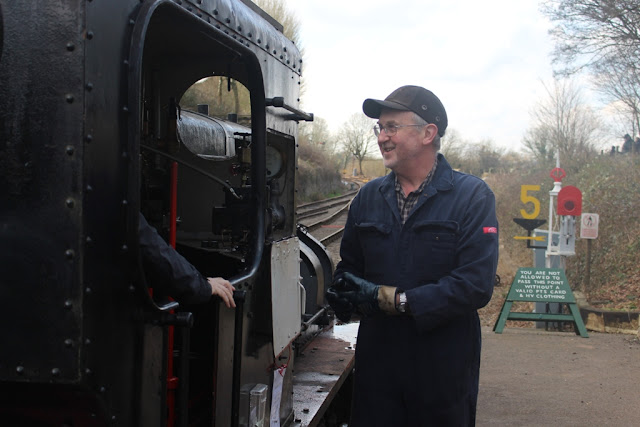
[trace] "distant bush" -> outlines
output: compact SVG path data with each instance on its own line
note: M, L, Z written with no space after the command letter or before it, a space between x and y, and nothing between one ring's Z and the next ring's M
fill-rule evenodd
M302 203L312 201L319 200L333 196L342 194L345 190L341 177L339 162L326 151L312 144L301 141L298 152L298 162L297 189L298 203Z

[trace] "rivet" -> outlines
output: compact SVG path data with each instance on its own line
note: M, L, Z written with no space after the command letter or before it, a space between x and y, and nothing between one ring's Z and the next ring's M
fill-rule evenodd
M74 251L71 249L67 249L65 252L65 257L70 260L74 258Z
M86 287L85 289L85 293L87 294L91 294L92 292L92 288L90 287Z
M131 293L135 292L135 288L136 289L134 285L129 285L129 287L128 288Z
M91 343L92 343L90 338L86 338L85 341L85 345L91 345Z
M287 48L285 46L283 49L284 52L287 52Z
M128 201L125 199L126 200L122 200L121 204L124 206L127 206L128 205Z
M68 94L65 96L66 102L70 104L74 102L74 96L72 94Z
M129 25L133 25L131 26L135 25L135 21L132 19L129 20Z
M218 10L216 9L214 9L213 12L214 15L218 15Z
M128 250L128 246L125 244L123 244L121 248L121 249L123 252L127 252Z
M124 65L127 66L129 65L129 61L125 59L123 62Z
M85 137L85 141L88 143L92 142L93 138L94 137L90 134L87 134Z
M106 392L106 388L103 386L102 385L99 389L100 394L101 393L105 393Z
M51 370L51 374L56 377L60 375L60 369L58 368L54 368Z
M64 307L67 309L71 309L73 305L72 301L70 300L66 300L64 303Z
M86 368L85 370L85 374L88 375L92 375L93 372L92 371L90 368Z
M261 38L258 38L257 41L258 44L261 44L262 41Z
M277 51L275 48L273 51L273 54L276 54L277 52Z
M125 159L128 158L128 152L124 151L123 153L122 151L121 157Z
M70 339L65 339L64 343L67 348L71 348L73 345L73 341Z
M88 31L87 34L86 38L90 40L94 37L94 33L92 31Z
M226 18L225 21L228 25L231 21L230 18Z
M74 147L70 145L68 145L65 150L68 155L70 156L74 154Z
M93 187L91 185L87 185L86 187L86 191L88 192L92 192L93 191Z
M16 367L16 373L19 375L23 375L24 373L24 367L19 365L19 366Z
M128 107L127 106L123 106L122 110L124 113L128 113L129 111Z
M238 26L237 29L238 32L242 32L242 27L240 26Z
M247 34L248 38L252 38L252 33L250 32Z
M66 199L65 203L68 208L73 208L75 205L75 201L73 199L69 198L67 199Z
M69 42L68 44L67 42L66 49L71 52L72 51L75 49L75 45L73 43Z
M88 235L85 239L85 241L88 245L89 244L93 243L93 241L91 237L89 236Z

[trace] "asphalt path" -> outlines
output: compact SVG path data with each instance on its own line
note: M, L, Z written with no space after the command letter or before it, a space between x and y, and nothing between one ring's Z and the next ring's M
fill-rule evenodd
M489 328L483 328L483 343L477 421L477 426L640 426L640 342L634 335L606 334L589 331L589 338L583 338L571 332L548 332L543 329L508 328L508 323L502 334L496 334Z

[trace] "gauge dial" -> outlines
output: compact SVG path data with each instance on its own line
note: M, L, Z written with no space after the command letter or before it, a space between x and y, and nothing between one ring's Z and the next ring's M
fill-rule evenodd
M266 146L266 160L267 178L272 178L277 176L281 173L283 166L284 162L283 157L281 152L275 148L271 146Z

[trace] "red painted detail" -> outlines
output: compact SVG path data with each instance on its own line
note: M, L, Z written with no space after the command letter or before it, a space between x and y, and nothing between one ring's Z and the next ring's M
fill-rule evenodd
M580 216L582 207L582 194L580 190L573 186L564 186L558 194L557 203L557 211L558 215L575 216Z
M562 180L566 175L566 173L562 168L556 167L550 173L550 177L556 182L561 182Z

